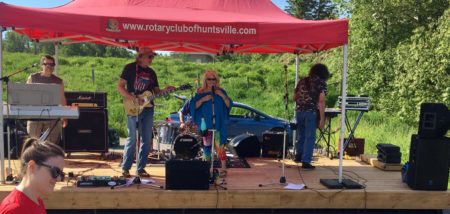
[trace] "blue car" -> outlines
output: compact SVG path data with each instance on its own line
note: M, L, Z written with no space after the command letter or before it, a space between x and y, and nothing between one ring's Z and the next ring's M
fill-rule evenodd
M232 139L237 136L245 133L249 133L253 134L257 136L259 141L262 142L263 138L263 133L266 131L280 132L284 131L284 127L288 126L288 136L289 142L292 142L292 129L293 125L286 120L281 118L277 118L266 114L248 105L241 103L237 102L233 102L233 106L231 110L227 129L228 131L228 139ZM179 119L178 112L174 112L169 115L168 121L179 128ZM177 96L177 98L185 100L184 97Z

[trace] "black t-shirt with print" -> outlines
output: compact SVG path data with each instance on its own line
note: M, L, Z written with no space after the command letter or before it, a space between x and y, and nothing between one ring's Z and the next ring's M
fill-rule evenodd
M157 87L159 87L157 76L155 72L152 68L148 67L142 67L137 65L135 61L134 63L127 64L124 68L120 77L126 81L127 87L127 91L136 95L140 94L147 90L153 91Z
M326 94L327 92L327 85L325 81L321 79L317 76L313 75L314 76L305 77L299 81L295 90L295 93L300 93L296 101L296 111L311 112L315 112L318 108L319 95L323 92Z

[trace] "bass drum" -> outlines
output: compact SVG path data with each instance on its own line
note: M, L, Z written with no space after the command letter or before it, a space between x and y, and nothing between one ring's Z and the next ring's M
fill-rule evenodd
M190 134L179 134L175 139L173 146L173 150L172 150L175 154L175 158L178 159L194 159L199 153L201 146L201 142L200 144L196 137Z

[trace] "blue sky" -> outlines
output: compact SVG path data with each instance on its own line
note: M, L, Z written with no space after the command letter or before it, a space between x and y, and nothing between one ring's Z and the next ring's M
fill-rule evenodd
M69 0L0 0L2 2L8 3L9 4L25 6L42 8L46 8L59 6L67 3L71 1ZM286 0L272 0L272 2L282 9L283 10L284 10L287 4Z

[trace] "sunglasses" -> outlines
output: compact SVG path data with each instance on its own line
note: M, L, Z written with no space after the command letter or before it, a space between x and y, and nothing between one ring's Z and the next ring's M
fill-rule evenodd
M208 81L216 81L218 79L214 78L207 78Z
M54 67L56 64L54 63L43 63L44 66Z
M57 179L59 176L61 179L61 181L64 181L65 174L60 168L53 166L48 165L43 163L37 163L38 165L43 166L49 168L49 170L51 174L52 178Z

